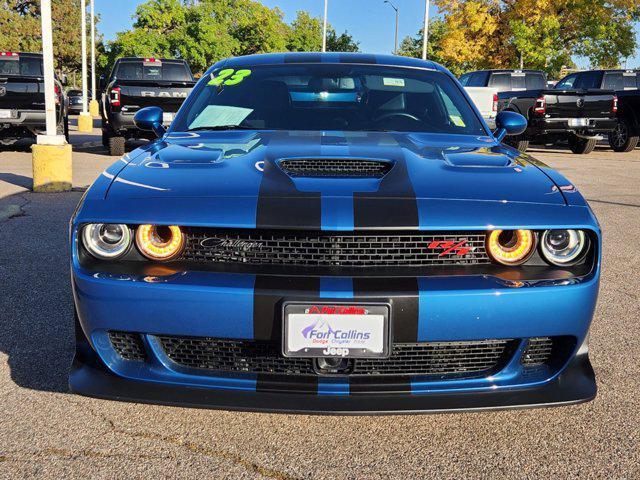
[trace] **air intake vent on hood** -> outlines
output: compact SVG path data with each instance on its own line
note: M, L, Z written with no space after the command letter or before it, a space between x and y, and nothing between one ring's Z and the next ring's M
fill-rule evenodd
M293 177L359 177L380 178L387 174L394 164L381 160L326 158L297 158L295 159L286 159L279 162L282 169L289 175Z

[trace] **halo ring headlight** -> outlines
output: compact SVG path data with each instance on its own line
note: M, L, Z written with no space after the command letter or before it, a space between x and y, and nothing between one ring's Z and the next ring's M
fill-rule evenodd
M588 240L585 232L581 230L565 229L557 229L553 230L547 230L543 232L541 239L541 251L542 255L549 263L560 266L565 266L570 265L579 259L586 250Z
M126 253L131 243L131 233L127 225L121 224L107 224L97 223L95 224L88 224L83 227L82 234L82 240L85 247L91 255L99 259L106 260L112 260L118 258Z
M520 265L526 262L535 250L536 240L536 236L534 232L530 230L495 230L488 233L486 244L487 252L492 259L498 263L511 266Z
M148 225L138 225L136 233L136 244L143 255L152 260L165 261L173 259L181 253L185 243L184 236L181 230L178 226L172 226Z

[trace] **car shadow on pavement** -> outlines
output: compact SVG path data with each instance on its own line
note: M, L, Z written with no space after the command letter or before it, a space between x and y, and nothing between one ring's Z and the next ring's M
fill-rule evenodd
M68 392L68 374L74 350L74 329L73 306L70 285L68 243L68 221L81 195L80 191L57 194L43 194L25 193L0 199L0 208L13 203L21 206L22 213L0 222L0 359L6 355L12 381L21 387L45 391ZM0 373L6 368L0 364Z

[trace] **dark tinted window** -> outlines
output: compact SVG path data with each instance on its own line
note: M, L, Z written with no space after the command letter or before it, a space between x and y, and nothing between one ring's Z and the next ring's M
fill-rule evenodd
M6 57L0 59L0 75L32 76L42 76L43 72L42 59L40 58L17 56L19 57Z
M190 81L192 77L186 65L182 63L166 62L145 62L141 60L139 61L128 61L120 62L115 73L116 77L125 80L174 81Z
M471 76L471 74L465 74L461 76L459 80L460 82L463 86L467 86Z
M579 74L574 86L575 89L599 89L601 81L602 74L598 72L585 72Z
M362 131L400 131L479 135L486 134L474 111L455 83L441 72L386 66L335 64L282 64L216 71L199 83L173 124L170 130L179 131L206 129L235 128L322 131L327 130Z
M620 90L636 88L640 87L640 72L609 72L604 74L603 89L612 90Z
M490 75L491 77L488 86L497 88L500 91L510 91L512 87L511 86L511 73L495 73Z
M485 87L486 85L487 80L488 72L476 72L472 74L468 84L468 86L479 87Z
M546 89L547 85L545 76L541 73L526 73L526 89L531 90Z

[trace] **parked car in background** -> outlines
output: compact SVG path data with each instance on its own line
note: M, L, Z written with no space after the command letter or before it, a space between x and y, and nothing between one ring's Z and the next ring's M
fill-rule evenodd
M68 103L69 105L68 109L70 114L80 114L82 110L82 91L77 89L69 89L67 92Z
M577 88L593 90L615 91L618 99L618 122L614 130L608 134L609 145L617 152L630 152L637 146L640 140L640 70L630 70L611 69L607 70L596 70L572 73L559 82L558 88Z
M498 93L496 89L492 87L464 87L490 128L495 128L495 123L498 107Z
M496 131L489 130L451 73L434 62L398 56L331 53L279 53L226 59L209 68L166 131L161 108L151 106L136 112L136 123L159 138L135 150L103 172L84 195L70 222L70 255L76 318L76 352L69 379L72 392L104 398L192 406L305 413L407 412L560 405L591 400L596 394L596 380L589 360L588 333L599 289L601 236L597 220L581 194L563 175L501 143L504 136L521 134L528 124L520 114L499 112Z
M43 66L42 54L2 51L0 55L0 145L12 145L21 140L35 141L36 135L46 132L46 125ZM56 77L54 81L57 134L68 136L68 108L66 96L64 95L62 82Z
M151 105L160 106L164 112L164 123L168 126L195 84L194 78L187 62L183 60L151 58L134 58L128 57L117 60L108 78L101 77L100 82L101 95L102 141L103 145L108 148L111 155L119 156L125 153L125 143L128 139L151 138L148 132L143 132L135 126L133 119L136 112L140 109Z

